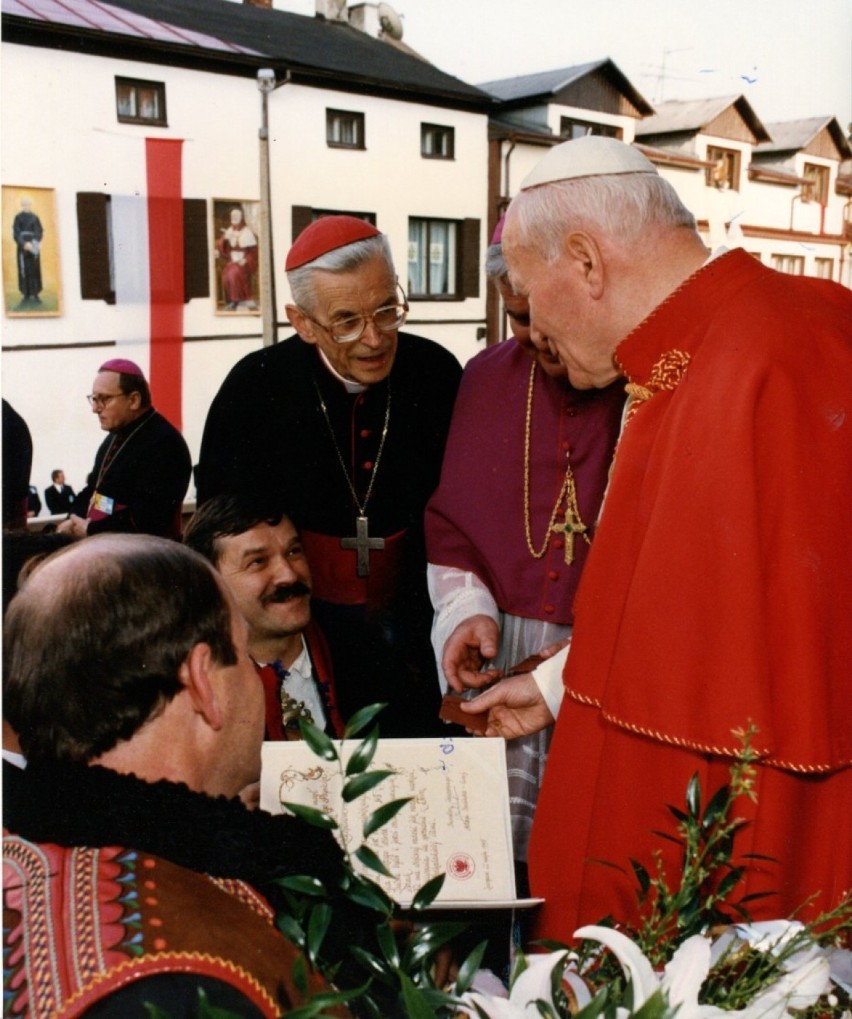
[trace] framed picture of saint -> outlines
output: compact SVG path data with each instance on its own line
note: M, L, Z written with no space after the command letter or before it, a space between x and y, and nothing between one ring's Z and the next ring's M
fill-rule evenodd
M215 264L215 298L217 314L260 314L259 269L259 202L236 199L213 199L213 245Z
M2 272L5 310L8 317L56 317L62 314L62 303L59 249L54 189L3 185L2 190Z

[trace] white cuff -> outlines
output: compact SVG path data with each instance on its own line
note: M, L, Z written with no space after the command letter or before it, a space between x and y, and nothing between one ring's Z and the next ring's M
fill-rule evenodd
M483 583L475 574L451 567L434 565L430 563L427 567L427 581L431 600L435 609L431 637L441 689L445 693L449 687L441 666L445 644L458 625L475 615L484 615L494 619L499 628L500 614L495 600Z
M532 676L538 687L555 721L558 716L564 694L563 671L570 647L570 643L552 657L544 661L532 672Z

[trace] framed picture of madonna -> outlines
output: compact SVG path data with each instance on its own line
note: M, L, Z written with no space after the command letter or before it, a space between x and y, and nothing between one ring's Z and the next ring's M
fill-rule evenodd
M2 190L2 272L5 310L8 317L54 317L62 314L62 303L59 248L55 202L55 193L52 189L3 185Z
M213 199L213 244L215 267L215 298L217 314L260 314L259 268L259 202L239 199Z

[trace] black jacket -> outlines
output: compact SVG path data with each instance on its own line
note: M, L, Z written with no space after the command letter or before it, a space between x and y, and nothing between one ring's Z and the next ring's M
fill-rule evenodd
M95 491L114 501L114 511L104 518L90 521L87 533L91 535L108 532L136 532L176 538L180 536L180 512L191 474L191 459L187 445L179 431L151 407L141 417L106 437L97 452L93 470L88 478L86 487L78 494L74 507L75 514L86 517L90 500ZM99 480L102 466L115 439L121 440L122 444Z
M344 721L365 704L381 701L390 705L379 719L383 736L417 736L445 732L437 717L440 695L430 635L432 611L426 584L426 560L423 521L425 507L439 480L443 453L461 373L457 359L442 346L420 337L400 332L397 352L389 378L353 395L325 368L316 348L296 336L242 358L227 376L208 413L196 475L199 504L222 492L256 492L275 497L301 530L338 539L354 535L357 512L349 485L350 479L362 506L378 459L367 511L370 535L384 538L404 532L403 553L394 568L391 597L379 607L348 603L331 588L314 597L314 613L326 636L334 658L337 695ZM354 572L354 552L330 581L333 586L345 569ZM387 439L378 453L390 395ZM320 393L328 411L328 422L320 406ZM312 560L315 578L321 564Z

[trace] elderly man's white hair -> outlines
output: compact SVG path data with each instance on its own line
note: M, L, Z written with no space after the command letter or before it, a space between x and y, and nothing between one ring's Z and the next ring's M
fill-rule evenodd
M558 258L566 232L581 229L600 231L617 242L633 243L644 233L655 228L680 227L695 230L695 218L683 204L672 186L659 175L651 162L633 147L615 139L594 136L563 142L550 150L523 181L520 193L512 200L506 220L515 230L514 243L534 247L549 263Z

